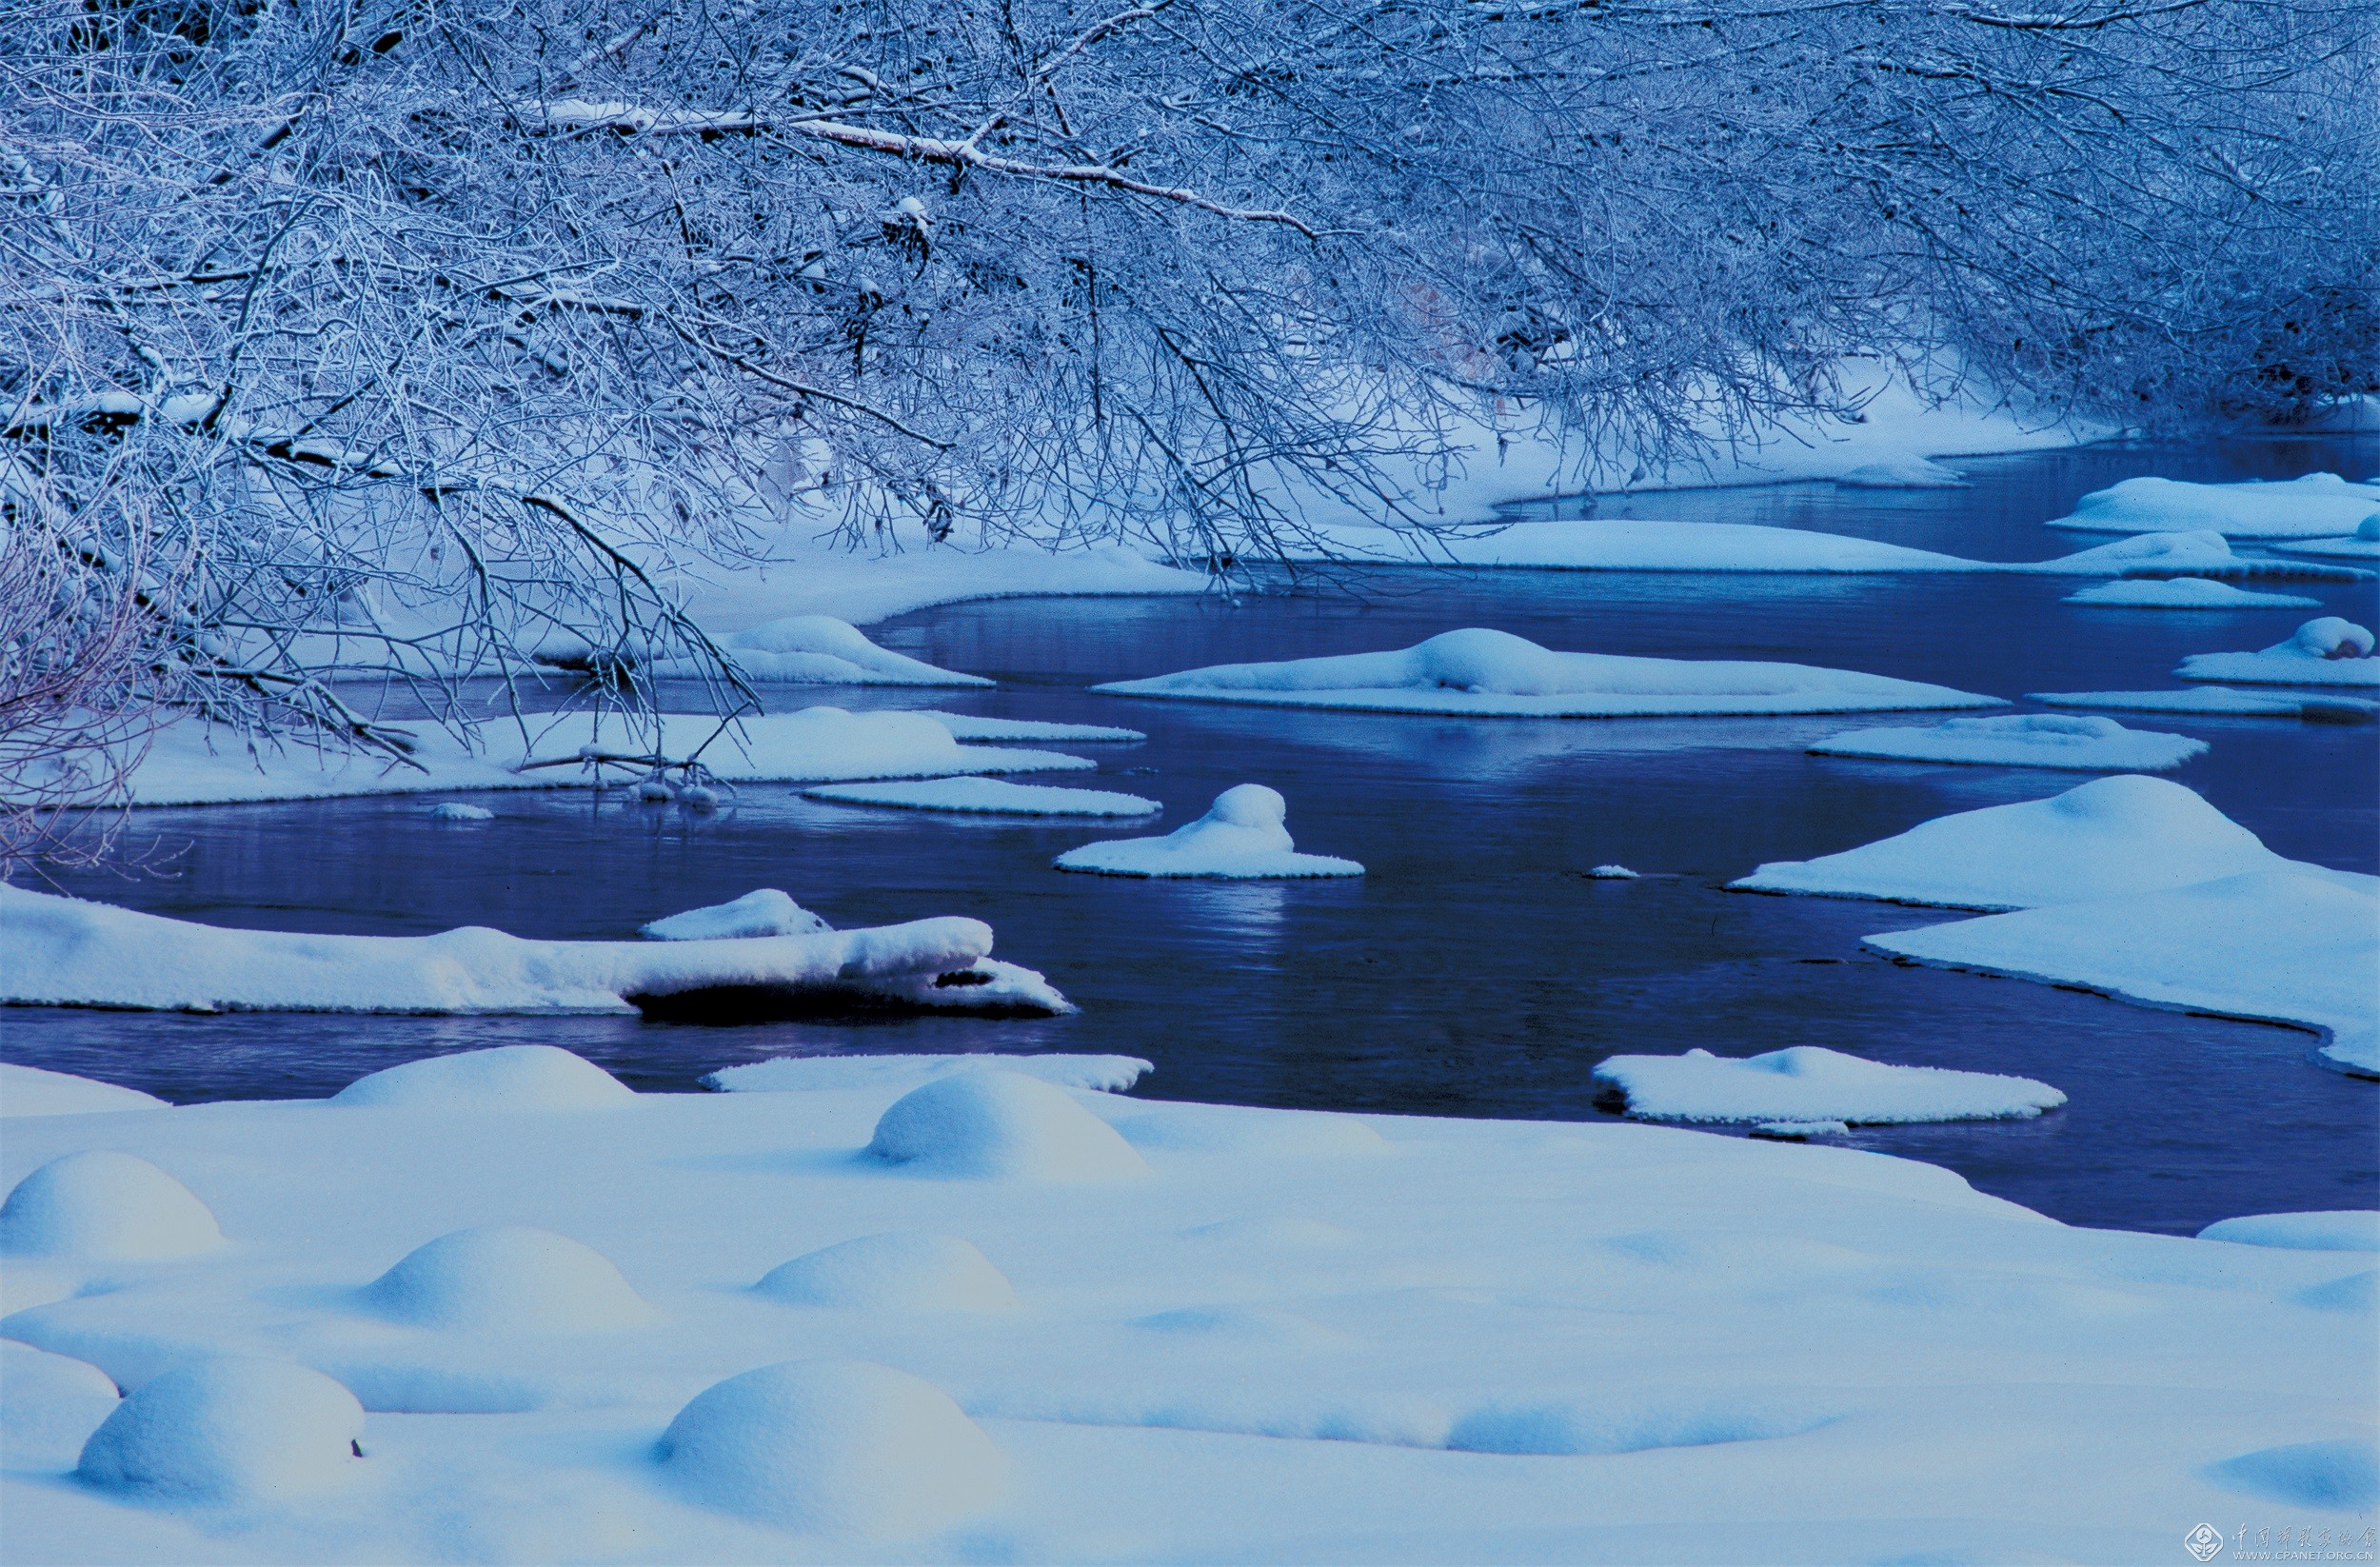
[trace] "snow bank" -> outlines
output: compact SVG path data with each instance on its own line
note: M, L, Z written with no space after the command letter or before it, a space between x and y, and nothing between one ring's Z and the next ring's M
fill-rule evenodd
M709 629L729 631L797 614L824 614L863 625L938 605L1012 597L1087 597L1203 594L1211 585L1205 575L1160 565L1118 545L1057 551L1035 547L971 548L942 545L872 556L816 545L814 524L798 520L773 546L776 558L740 568L715 581L686 584L685 597L699 623Z
M361 1302L375 1315L418 1326L459 1331L522 1335L605 1331L638 1326L652 1321L656 1315L606 1257L579 1241L547 1230L517 1225L487 1225L452 1232L417 1247L361 1292Z
M878 784L842 784L804 789L805 798L850 804L965 813L1035 816L1138 817L1160 813L1160 803L1122 792L1017 784L996 780L969 778Z
M146 1159L112 1149L69 1153L38 1167L18 1182L0 1205L0 1254L103 1261L186 1258L225 1244L214 1215L185 1185Z
M2040 714L1954 719L1934 727L1873 727L1831 736L1807 747L1814 754L1925 762L2108 771L2163 771L2208 750L2206 742L2170 733L2131 730L2108 719Z
M2239 691L2219 685L2161 691L2032 693L2026 699L2051 706L2109 708L2120 710L2224 716L2270 716L2300 718L2314 722L2370 723L2380 705L2365 700L2343 697L2311 698L2293 694Z
M1221 792L1203 817L1163 837L1096 842L1061 854L1054 863L1060 870L1149 878L1294 879L1361 875L1364 867L1349 860L1296 852L1285 823L1286 803L1278 792L1259 784L1240 784Z
M821 934L832 929L823 918L798 905L790 896L779 889L762 888L722 904L703 906L645 923L638 933L650 941L722 940Z
M304 1366L260 1359L227 1357L169 1372L134 1389L89 1439L81 1455L77 1477L94 1487L208 1501L273 1502L335 1486L361 1468L358 1441L366 1426L364 1411L353 1396L336 1381Z
M1840 1122L1847 1125L2032 1118L2067 1101L2063 1092L2033 1080L1982 1073L1881 1063L1815 1046L1795 1046L1735 1061L1696 1049L1680 1056L1614 1055L1596 1067L1595 1080L1613 1090L1626 1113L1641 1119L1698 1122Z
M893 1103L879 1120L867 1148L869 1158L926 1174L959 1178L1090 1181L1147 1174L1147 1166L1121 1137L1061 1088L1027 1075L996 1069L950 1073L913 1090Z
M991 1506L1002 1494L1009 1465L1002 1449L940 1389L920 1378L881 1365L855 1361L803 1360L766 1366L728 1379L704 1391L680 1411L660 1441L660 1455L671 1477L690 1494L710 1505L805 1533L891 1540L934 1534Z
M615 1107L633 1102L635 1095L609 1073L569 1051L544 1043L482 1048L426 1058L378 1071L353 1081L331 1098L333 1103L363 1106L426 1108L452 1111L497 1110L572 1110Z
M404 938L308 935L213 927L0 885L0 1002L152 1009L347 1011L401 1013L605 1012L689 1006L719 995L837 998L944 1009L1067 1011L1071 1005L1034 972L988 962L993 933L978 921L948 917L851 931L745 940L620 942L527 941L478 926Z
M1121 1093L1154 1068L1146 1060L1123 1056L1054 1054L1024 1056L986 1053L962 1055L872 1055L785 1057L720 1069L701 1080L711 1089L728 1092L814 1091L878 1088L898 1092L949 1073L990 1069L1023 1074L1064 1087Z
M978 1247L957 1237L922 1232L896 1232L864 1236L803 1255L773 1269L754 1285L756 1291L781 1302L824 1307L914 1312L1006 1310L1018 1304L1010 1282Z
M2293 866L2188 788L2171 782L2124 774L2089 783L2050 799L1987 807L1934 819L1894 837L1812 861L1769 863L1728 885L1743 890L1848 897L1974 909L2012 909L2155 892L2218 878Z
M2289 1506L2368 1514L2380 1499L2380 1450L2368 1434L2354 1438L2290 1444L2259 1450L2209 1466L2208 1477L2232 1490Z
M2084 605L2218 610L2269 607L2318 607L2321 601L2302 596L2246 590L2208 578L2184 576L2166 579L2126 579L2084 588L2069 596L2062 602Z
M2308 621L2288 640L2255 653L2211 653L2186 656L2176 673L2180 678L2250 684L2380 686L2380 658L2373 658L2374 638L2370 630L2339 617L2330 616Z
M826 615L789 615L714 639L745 678L761 684L942 686L989 686L995 683L980 676L952 672L878 646L847 622ZM686 658L669 658L644 663L642 671L655 678L700 678L708 674L707 666Z
M2345 537L2277 543L2273 547L2291 554L2351 559L2380 559L2380 511L2375 511L2361 522L2352 534Z
M1094 689L1121 695L1359 710L1517 717L1590 717L1787 714L2000 705L1997 699L1909 681L1796 664L1735 661L1688 661L1551 651L1517 636L1482 627L1442 633L1398 651L1205 667L1161 677L1101 684Z
M2178 529L2208 529L2234 538L2313 538L2351 533L2380 502L2380 486L2351 484L2334 474L2317 473L2282 483L2197 484L2152 477L2130 479L2082 497L2072 515L2050 522L2051 526L2081 531L2133 533Z
M1838 475L1834 482L1841 487L1871 489L1931 489L1970 487L1967 480L1956 470L1912 453L1903 453L1874 462L1863 464Z
M1144 731L1117 726L1009 719L926 709L920 712L946 727L956 739L964 742L1129 743L1146 741Z
M1917 962L2096 988L2149 1004L2303 1024L2329 1032L2323 1059L2344 1070L2380 1077L2380 1021L2375 1021L2375 997L2380 995L2380 896L2373 879L2282 862L2276 868L1869 937L1865 945Z
M2200 1239L2261 1246L2321 1251L2380 1251L2380 1210L2347 1210L2251 1215L2220 1220L2197 1232Z
M167 1101L146 1093L81 1077L16 1064L0 1063L0 1118L167 1108Z

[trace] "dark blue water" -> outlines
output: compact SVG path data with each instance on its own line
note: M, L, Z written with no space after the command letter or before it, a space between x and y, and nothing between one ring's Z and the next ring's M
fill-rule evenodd
M181 846L171 878L73 877L70 890L184 917L258 927L409 934L472 922L542 937L621 937L655 915L777 885L842 925L960 912L993 922L1002 955L1045 970L1084 1010L1063 1020L910 1019L711 1027L625 1020L157 1016L20 1009L0 1013L0 1055L188 1099L325 1094L366 1071L433 1051L531 1039L567 1044L645 1088L686 1087L715 1066L795 1051L1113 1050L1158 1062L1147 1089L1166 1097L1457 1115L1592 1119L1592 1066L1608 1053L1824 1045L1888 1061L2017 1073L2063 1087L2069 1107L2032 1122L1861 1131L1853 1143L1949 1164L1982 1187L2070 1220L2184 1232L2241 1211L2380 1205L2380 1135L2372 1085L2315 1066L2305 1032L2145 1009L2082 992L1896 965L1859 951L1860 936L1954 916L1867 903L1730 895L1721 884L1762 861L1830 853L1951 811L2057 792L2080 775L1810 758L1806 741L1876 719L1472 722L1136 702L1090 694L1090 683L1220 662L1396 647L1456 625L1492 625L1555 646L1674 656L1796 659L1993 692L2162 686L2183 652L2268 645L2316 610L2195 614L2063 606L2071 582L1958 578L1735 579L1649 574L1384 570L1241 600L1010 601L930 610L876 630L886 645L1002 681L982 694L788 694L789 702L923 705L1143 727L1146 744L1095 747L1105 784L1162 799L1176 825L1231 784L1259 780L1283 791L1301 847L1360 859L1371 874L1345 883L1163 884L1056 874L1049 857L1109 829L832 807L760 787L711 818L574 793L482 797L500 820L478 828L427 822L417 801L371 801L142 813L135 837ZM1973 491L1875 495L1810 486L1636 498L1629 513L1788 523L1998 558L2041 558L2085 543L2040 527L2081 492L2134 472L2281 477L2314 466L2380 471L2380 443L2103 450L1973 464ZM2213 748L2174 774L2286 855L2380 871L2380 728L2139 716L2127 722L2202 736ZM2292 585L2370 625L2380 590L2366 583ZM1579 874L1613 860L1647 874L1625 883Z

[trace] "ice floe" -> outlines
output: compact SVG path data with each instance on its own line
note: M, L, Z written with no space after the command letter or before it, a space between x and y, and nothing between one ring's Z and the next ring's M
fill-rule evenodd
M1141 742L1148 738L1144 731L1119 726L1003 718L925 709L920 715L933 719L962 742L1091 744Z
M431 807L427 814L435 821L457 823L481 823L494 820L494 811L461 802L442 802Z
M2380 1210L2331 1210L2242 1216L2217 1221L2198 1231L2199 1238L2262 1246L2322 1251L2380 1251Z
M1998 699L1905 680L1798 664L1736 661L1694 661L1553 651L1509 633L1481 627L1440 633L1409 649L1211 667L1094 687L1118 695L1353 710L1496 717L1596 717L1791 714L1994 706Z
M730 995L751 1002L803 997L955 1010L1065 1012L1072 1006L1036 972L989 960L993 932L979 921L949 916L860 930L726 941L534 942L474 926L424 937L367 937L243 930L199 924L0 884L0 1002L153 1009L458 1013L681 1009Z
M2026 714L1954 719L1934 726L1867 728L1830 736L1807 747L1814 754L1920 762L2107 771L2164 771L2208 750L2206 742L2171 733L2132 730L2105 718L2046 714Z
M2071 514L2048 526L2074 530L2132 533L2204 528L2233 538L2267 539L2312 538L2349 534L2380 504L2380 486L2352 484L2332 473L2312 473L2289 482L2199 484L2154 477L2132 478L2082 497Z
M2297 868L2184 785L2143 776L2120 775L2093 781L2051 798L1960 812L1925 822L1899 835L1811 861L1769 863L1729 885L1743 890L1860 898L1962 908L1999 910L2157 892L2249 872Z
M2294 555L2366 560L2380 560L2380 510L2365 518L2352 533L2346 536L2277 543L2271 547Z
M1364 867L1350 860L1297 852L1285 825L1286 804L1280 794L1261 784L1240 784L1219 794L1206 815L1163 837L1095 842L1060 855L1053 863L1061 870L1142 878L1292 879L1361 875Z
M1607 1087L1616 1108L1639 1119L1691 1122L1871 1124L2033 1118L2066 1101L2063 1092L2033 1080L1985 1073L1880 1063L1816 1046L1795 1046L1741 1059L1723 1058L1696 1048L1678 1056L1620 1055L1608 1058L1596 1067L1595 1080Z
M0 1118L167 1108L167 1101L146 1093L77 1076L10 1063L0 1063Z
M832 803L929 811L1046 817L1137 817L1157 814L1164 808L1160 802L1122 792L1011 784L981 777L922 781L825 785L803 790L804 797Z
M1874 489L1930 489L1969 487L1969 483L1959 471L1914 453L1902 453L1854 466L1837 476L1834 483L1842 487Z
M1599 880L1640 880L1640 874L1619 863L1605 863L1592 867L1586 874L1589 879Z
M2123 579L2087 587L2068 596L2063 602L2083 605L2212 610L2288 607L2318 607L2321 601L2304 596L2247 590L2209 578L2182 576L2163 579Z
M2371 631L2341 617L2328 616L2305 622L2290 639L2254 653L2211 653L2187 656L2175 673L2182 679L2289 685L2380 686L2380 658L2373 657L2374 640Z
M716 638L716 645L746 679L764 684L957 686L988 686L995 683L982 677L950 671L879 646L847 622L827 615L790 615ZM641 672L656 678L699 677L710 671L688 658L653 660L640 664Z
M2026 699L2051 706L2109 708L2116 710L2217 716L2266 716L2299 718L2313 722L2369 723L2380 705L2365 699L2261 691L2238 691L2219 684L2172 690L2032 693Z
M821 916L803 908L782 889L761 888L724 903L688 910L643 924L638 933L649 940L671 941L709 940L807 935L829 931L832 927Z
M898 1093L950 1073L990 1069L1031 1076L1065 1087L1121 1093L1153 1069L1150 1061L1135 1057L1070 1054L1011 1055L985 1052L981 1054L942 1055L896 1054L783 1057L720 1069L703 1078L706 1087L724 1092L787 1092L869 1088Z
M347 1387L305 1366L258 1358L238 1357L205 1360L167 1373L135 1388L91 1435L80 1457L76 1477L96 1489L128 1491L149 1500L281 1503L302 1495L334 1488L363 1467L357 1439L365 1428L365 1412Z

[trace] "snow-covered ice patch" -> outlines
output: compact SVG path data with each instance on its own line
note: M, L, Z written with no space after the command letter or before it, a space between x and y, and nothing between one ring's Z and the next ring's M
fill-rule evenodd
M1553 651L1507 632L1470 627L1441 634L1398 651L1213 666L1148 679L1104 684L1094 689L1120 695L1354 710L1497 717L1597 717L1793 714L2001 705L1998 699L1910 681L1799 664L1737 661L1693 661Z
M746 679L763 684L941 686L989 686L995 683L982 677L955 672L880 647L847 622L826 615L809 614L783 617L713 639L716 645ZM539 662L565 668L631 667L650 678L704 678L711 672L708 664L685 657L647 658L606 656L577 644L540 649Z
M925 1174L956 1178L1070 1181L1147 1175L1149 1167L1114 1128L1083 1107L1064 1090L1036 1078L1002 1069L949 1073L907 1093L880 1117L866 1152L875 1160Z
M2369 629L2340 617L2327 616L2305 622L2290 639L2257 652L2194 654L2186 657L2175 673L2182 679L2291 685L2380 686L2380 658L2373 658L2374 637Z
M432 820L452 823L481 823L494 820L494 812L486 808L460 802L449 801L437 803L428 810L427 814Z
M2053 521L2048 526L2073 530L2130 533L2182 529L2208 529L2233 538L2312 538L2349 534L2380 504L2380 486L2352 484L2332 473L2314 473L2291 481L2201 484L2149 477L2130 479L2082 497L2070 516Z
M1095 744L1142 742L1148 738L1144 731L1120 726L1001 718L928 709L920 712L946 727L959 742Z
M647 922L638 932L647 940L667 941L724 940L821 934L832 930L825 919L803 908L781 889L760 888L724 903L696 908Z
M150 1161L129 1153L105 1149L76 1152L54 1159L25 1176L0 1203L0 1255L42 1257L83 1261L145 1260L188 1257L223 1246L225 1240L213 1213L181 1182Z
M523 1044L476 1049L425 1058L375 1072L347 1084L329 1101L336 1104L441 1110L449 1112L598 1109L632 1104L636 1095L608 1072L570 1051L547 1044Z
M1605 863L1592 867L1586 874L1589 879L1599 880L1632 880L1640 879L1639 873L1624 865L1616 863Z
M143 1092L69 1074L10 1063L0 1063L0 1118L168 1108L167 1101Z
M2366 517L2351 534L2342 537L2293 541L2277 544L2272 547L2296 555L2348 559L2380 560L2380 510L2376 510L2370 516Z
M365 1411L347 1389L315 1370L287 1362L244 1357L210 1359L168 1373L135 1388L88 1440L75 1474L89 1485L157 1498L211 1502L275 1502L337 1485L360 1469L358 1440L365 1429Z
M2063 602L2083 605L2212 610L2251 608L2318 607L2321 601L2308 597L2243 589L2210 578L2185 576L2162 579L2129 578L2087 587L2068 596Z
M998 1070L1034 1077L1062 1087L1119 1093L1128 1089L1154 1068L1149 1061L1127 1056L1065 1054L1010 1055L988 1053L955 1055L868 1055L782 1057L716 1070L701 1080L706 1087L722 1092L800 1092L870 1088L899 1092L956 1072Z
M1894 837L1811 861L1769 863L1729 885L1741 890L1824 895L1986 910L2014 909L2161 891L2247 872L2296 867L2184 785L2147 777L2120 775L2089 783L2049 799L1980 808L1931 820Z
M2240 691L2218 684L2172 690L2030 693L2027 700L2053 706L2107 708L2116 710L2215 716L2260 716L2298 718L2312 722L2370 723L2380 704L2362 699L2344 697L2315 697L2266 691Z
M1161 812L1160 803L1122 792L1019 784L999 780L965 778L905 782L826 785L803 790L806 798L849 804L959 813L1057 817L1139 817Z
M1847 1125L2032 1118L2067 1101L2063 1092L2033 1080L1993 1074L1880 1063L1815 1046L1796 1046L1737 1060L1696 1049L1678 1056L1615 1055L1599 1064L1594 1074L1627 1114L1640 1119L1695 1122L1841 1122Z
M2241 1216L2217 1221L2198 1231L2199 1239L2270 1247L2325 1251L2380 1251L2380 1210L2337 1210Z
M956 1236L912 1231L866 1235L808 1253L774 1268L753 1286L757 1292L783 1303L834 1308L915 1312L1007 1310L1018 1303L1010 1282L977 1246Z
M1971 487L1961 472L1914 453L1901 453L1853 467L1835 478L1835 483L1841 487L1868 489L1933 489Z
M2369 1434L2354 1438L2290 1444L2259 1450L2211 1465L2206 1476L2229 1489L2288 1506L2368 1514L2380 1499L2380 1448Z
M2024 766L2103 771L2160 771L2172 768L2209 749L2206 742L2176 734L2132 730L2105 718L2046 714L1952 719L1934 727L1872 727L1830 736L1807 747L1814 754L1934 763Z
M606 1257L582 1242L548 1230L520 1225L486 1225L452 1232L415 1248L360 1293L360 1302L375 1315L413 1325L453 1331L517 1335L598 1332L645 1325L657 1316Z
M1285 825L1286 804L1279 793L1262 785L1241 784L1220 793L1204 816L1163 837L1096 842L1061 854L1053 863L1061 870L1146 878L1295 879L1361 875L1364 867L1353 861L1297 852Z

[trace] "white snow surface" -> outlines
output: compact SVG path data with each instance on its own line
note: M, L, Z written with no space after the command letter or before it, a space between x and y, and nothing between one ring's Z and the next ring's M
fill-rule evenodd
M2336 538L2328 538L2280 543L2272 547L2293 554L2351 559L2380 559L2380 509L2362 520L2351 535Z
M863 996L940 1008L1071 1010L1070 1004L1033 971L987 962L993 932L979 921L948 916L851 931L738 940L597 942L532 941L476 926L423 937L369 937L241 930L194 923L0 884L0 1002L152 1009L456 1013L633 1010L633 1000L727 986ZM967 970L993 975L989 983L937 985L938 977Z
M1913 453L1903 453L1857 466L1836 476L1835 482L1842 487L1874 489L1929 489L1968 487L1969 483L1959 471Z
M2207 742L2171 733L2129 729L2110 719L2071 715L2025 714L1954 719L1934 726L1868 728L1833 735L1807 747L1814 754L1922 762L2108 771L2164 771L2208 750Z
M2365 700L2346 697L2316 697L2267 691L2239 691L2219 684L2172 690L2041 693L2029 693L2027 700L2053 706L2111 708L2118 710L2221 716L2271 716L2305 718L2331 722L2370 722L2377 704Z
M806 798L850 804L950 812L1048 817L1138 817L1157 814L1164 808L1159 802L1123 792L1019 784L999 780L966 778L828 785L803 790Z
M2305 622L2290 639L2255 653L2210 653L2186 656L2176 672L2180 678L2251 684L2359 686L2380 686L2380 658L2373 657L2374 642L2372 631L2341 617L2326 616Z
M944 725L958 741L968 742L1131 743L1148 739L1144 731L1117 726L1011 719L927 709L921 713Z
M73 1075L11 1063L0 1063L0 1119L29 1116L92 1113L168 1108L167 1101L143 1092Z
M877 645L849 623L826 614L788 615L714 639L745 678L761 684L878 685L987 686L995 683L981 676L953 672ZM662 659L642 664L643 672L656 678L698 678L708 673L708 667L687 659Z
M817 934L832 929L824 919L796 903L790 896L780 889L761 888L721 904L695 908L641 925L639 934L649 940L671 941L731 939Z
M796 522L764 546L770 557L759 565L744 565L680 585L700 625L715 634L730 634L795 615L828 615L861 626L937 605L1008 597L1184 595L1204 593L1211 586L1205 575L1160 565L1119 545L1056 551L1028 546L985 548L950 545L867 555L821 545L804 523Z
M770 1270L752 1288L782 1303L827 1308L887 1311L1008 1310L1019 1304L1012 1284L974 1244L957 1237L918 1232L894 1232L863 1236L812 1251Z
M1741 1059L1723 1058L1696 1048L1676 1056L1616 1055L1597 1066L1594 1079L1624 1095L1626 1114L1639 1119L1694 1122L1840 1122L1847 1125L2032 1118L2067 1101L2063 1092L2033 1080L1993 1074L1882 1063L1815 1046L1795 1046Z
M2331 1210L2243 1216L2220 1220L2198 1231L2199 1238L2260 1246L2330 1251L2380 1251L2380 1210Z
M1597 717L1795 714L2002 705L1998 699L1905 680L1792 664L1735 661L1694 661L1553 651L1513 634L1482 627L1444 632L1404 650L1204 667L1160 677L1104 684L1094 689L1120 695L1352 710L1495 717Z
M1980 808L1931 820L1896 836L1810 861L1768 863L1728 885L1744 890L1857 898L1972 909L2003 910L2153 893L2251 872L2311 870L2283 858L2185 786L2167 781L2129 774L2095 780L2048 799Z
M71 1265L57 1299L6 1319L10 1444L0 1479L11 1559L268 1563L351 1560L1539 1560L1637 1562L1676 1555L1682 1518L1705 1554L1721 1560L2167 1559L2190 1520L2238 1512L2237 1464L2294 1445L2366 1441L2380 1342L2370 1297L2339 1296L2350 1258L2049 1223L1929 1165L1840 1148L1754 1141L1649 1125L1322 1116L1064 1093L1087 1117L1184 1128L1137 1141L1147 1173L1097 1182L947 1178L862 1156L902 1087L880 1082L783 1093L645 1096L597 1116L250 1102L16 1121L0 1149L0 1180L83 1150L135 1151L201 1194L234 1243L175 1263ZM411 1325L367 1311L360 1290L427 1241L487 1224L545 1228L606 1257L654 1317L596 1332ZM991 1312L802 1308L750 1287L781 1263L859 1238L908 1231L961 1239L1014 1282L1015 1307ZM178 1478L298 1480L227 1507L192 1490L123 1492L64 1478L110 1401L86 1379L19 1374L30 1346L98 1366L164 1429ZM169 1378L243 1354L307 1367L354 1391L367 1414L327 1421L334 1398L279 1398L258 1385L190 1399ZM1313 1119L1373 1128L1370 1147L1299 1132ZM886 1372L764 1372L792 1356ZM2305 1504L2315 1522L2354 1521L2337 1498ZM215 1428L270 1437L253 1448L208 1440Z
M2048 526L2074 530L2129 533L2209 528L2231 538L2269 539L2316 538L2350 534L2380 504L2380 485L2350 483L2332 473L2311 473L2291 481L2200 484L2152 477L2132 478L2082 497L2073 513Z
M2290 607L2318 607L2321 601L2304 596L2247 590L2209 578L2183 576L2164 579L2124 579L2087 587L2068 596L2063 602L2083 605L2211 610Z
M1122 1093L1154 1068L1148 1061L1134 1057L1073 1054L1013 1055L988 1053L929 1056L904 1054L784 1057L719 1069L701 1080L707 1087L724 1092L788 1092L865 1088L898 1094L931 1080L956 1072L990 1069L1032 1076L1063 1087Z
M1053 863L1061 870L1150 878L1293 879L1361 875L1364 867L1350 860L1297 852L1285 825L1286 803L1279 793L1261 784L1244 784L1222 791L1204 816L1162 837L1096 842L1061 854Z
M422 1058L374 1072L350 1083L330 1099L333 1104L442 1109L451 1111L501 1110L511 1111L600 1109L631 1102L634 1094L606 1071L569 1051L549 1044L522 1044L484 1048Z

